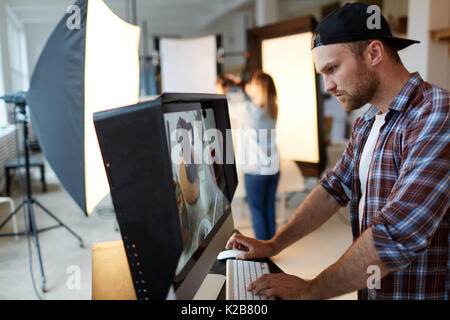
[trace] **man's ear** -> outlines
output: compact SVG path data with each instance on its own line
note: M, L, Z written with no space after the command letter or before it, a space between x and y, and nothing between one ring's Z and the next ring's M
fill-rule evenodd
M386 53L383 44L380 40L372 40L368 46L366 53L366 59L367 57L369 63L373 68L382 62L384 58Z

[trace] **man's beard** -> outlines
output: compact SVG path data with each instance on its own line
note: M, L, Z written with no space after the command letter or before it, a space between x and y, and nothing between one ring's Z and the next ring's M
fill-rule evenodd
M370 70L365 64L361 62L358 70L357 85L354 93L349 93L345 91L337 93L344 94L341 101L343 108L347 111L351 111L358 110L371 101L379 87L380 82L377 77L375 72Z

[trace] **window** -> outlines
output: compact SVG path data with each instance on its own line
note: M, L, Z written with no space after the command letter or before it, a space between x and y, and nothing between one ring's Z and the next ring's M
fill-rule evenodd
M13 11L7 7L7 29L10 65L12 92L21 91L27 91L29 86L28 65L27 57L26 40L23 25L17 18Z
M0 129L8 124L7 117L7 110L6 105L3 100L0 100ZM2 65L1 60L2 62L1 51L1 40L0 43L0 96L1 96L5 93L4 89L3 74Z

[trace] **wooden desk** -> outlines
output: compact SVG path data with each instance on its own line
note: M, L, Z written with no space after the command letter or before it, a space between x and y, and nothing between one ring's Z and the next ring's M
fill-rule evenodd
M136 300L137 298L135 293L131 275L122 240L118 241L97 243L93 243L92 300ZM209 273L226 275L226 266L225 261L216 261ZM269 259L258 260L269 263L269 268L272 273L282 272L282 270ZM217 299L220 300L225 300L225 283Z
M114 241L112 242L93 243L92 276L92 300L137 300L129 268L124 247L122 241Z

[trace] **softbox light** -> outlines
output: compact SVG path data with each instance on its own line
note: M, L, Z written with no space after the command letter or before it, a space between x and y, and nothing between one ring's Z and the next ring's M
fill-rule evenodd
M310 43L313 31L318 24L312 16L303 16L249 30L247 35L249 52L248 67L250 73L260 69L272 76L277 89L279 110L277 124L277 139L281 160L295 161L304 177L320 177L326 166L326 150L323 135L323 100L321 91L316 89L321 85L315 72Z
M320 159L319 150L319 139L317 113L316 77L310 45L312 36L312 32L308 32L263 40L261 45L263 70L273 77L277 87L278 95L278 102L280 106L277 128L279 143L280 154L283 159L308 163L319 163Z
M80 0L68 8L67 13L57 25L41 54L33 74L27 98L31 113L32 125L42 149L52 168L67 191L84 212L89 215L95 207L109 192L109 188L93 124L93 113L115 107L134 104L139 101L139 46L140 30L138 26L128 24L113 13L102 0Z

